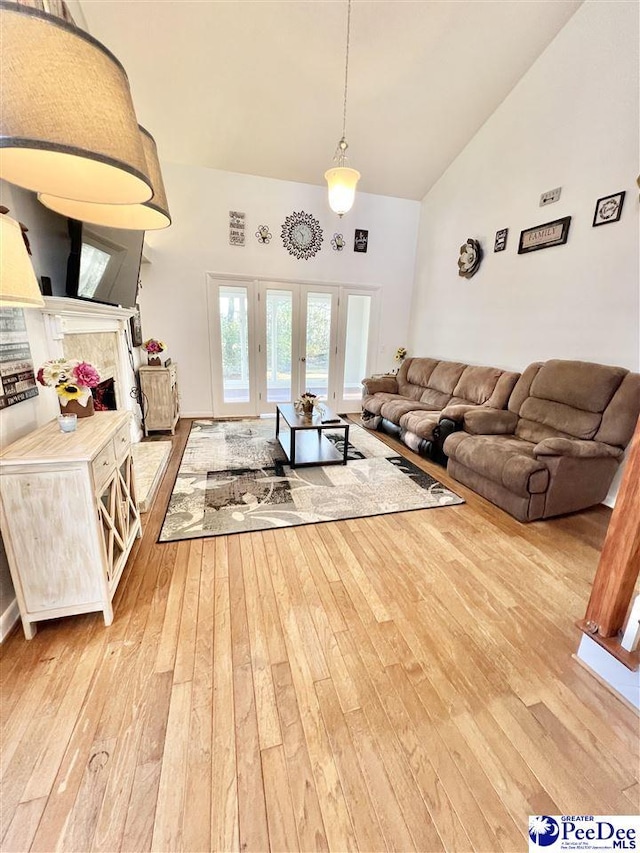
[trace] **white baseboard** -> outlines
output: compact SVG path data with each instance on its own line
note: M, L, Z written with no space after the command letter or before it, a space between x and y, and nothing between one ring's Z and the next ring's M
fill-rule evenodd
M636 709L640 709L640 672L632 671L619 661L605 649L589 637L583 634L576 656L598 679L602 681Z
M0 643L4 641L9 634L19 618L19 611L17 599L14 599L10 605L5 610L0 617Z

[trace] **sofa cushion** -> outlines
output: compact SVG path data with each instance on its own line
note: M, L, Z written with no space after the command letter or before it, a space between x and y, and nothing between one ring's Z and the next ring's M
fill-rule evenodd
M429 385L429 379L435 369L439 363L438 359L426 358L414 358L407 361L405 374L406 382L412 385L421 386L423 389ZM403 375L401 370L400 375Z
M549 471L543 460L536 459L533 452L535 446L512 435L480 435L472 436L465 433L454 433L445 440L444 452L451 458L486 478L523 497L533 494L546 492L549 482Z
M463 371L452 393L455 401L481 404L487 401L491 396L502 373L498 368L475 366L467 366Z
M640 373L628 373L618 388L603 415L600 427L595 436L595 440L624 448L630 442L640 413Z
M379 392L373 395L364 396L362 403L362 408L373 414L379 415L381 412L382 405L389 400L401 400L405 402L406 398L400 395L383 392Z
M439 422L440 416L440 412L432 412L412 410L405 414L400 419L400 424L403 429L420 437L427 440L432 441L434 437L433 432Z
M624 368L578 361L566 361L553 359L544 363L531 383L530 396L559 403L588 412L602 413L611 400L628 371Z
M380 409L380 415L396 424L400 424L402 416L409 412L414 410L433 411L433 407L426 404L411 400L407 400L402 398L384 401Z
M532 396L525 400L520 409L520 417L526 420L549 427L564 435L569 435L583 439L590 439L594 437L601 423L601 414L573 407L564 403L538 398ZM520 431L516 430L516 434L520 435Z
M431 374L438 364L438 360L426 358L414 358L405 360L400 368L397 379L399 393L409 399L419 400Z

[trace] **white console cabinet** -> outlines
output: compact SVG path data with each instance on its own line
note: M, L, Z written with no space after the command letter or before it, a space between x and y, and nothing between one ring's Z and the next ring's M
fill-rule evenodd
M56 420L47 424L8 446L0 455L0 516L2 532L25 635L29 640L34 636L37 621L87 612L103 611L106 626L113 621L112 599L135 538L141 535L140 518L136 502L130 436L130 416L129 412L111 411L80 419L75 433L61 433Z

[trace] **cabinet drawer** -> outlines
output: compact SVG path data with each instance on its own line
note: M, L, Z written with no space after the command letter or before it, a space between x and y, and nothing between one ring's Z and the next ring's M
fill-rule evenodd
M115 468L116 460L113 441L111 440L96 457L92 463L93 476L96 489L99 491Z
M120 427L114 438L115 453L118 464L128 455L131 441L130 436L130 430L129 423L126 423Z

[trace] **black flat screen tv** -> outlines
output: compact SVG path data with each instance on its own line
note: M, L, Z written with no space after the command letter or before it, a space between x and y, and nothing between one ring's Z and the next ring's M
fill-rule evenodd
M101 227L68 218L67 222L70 246L67 264L66 287L65 296L133 309L136 305L144 236L145 232Z

